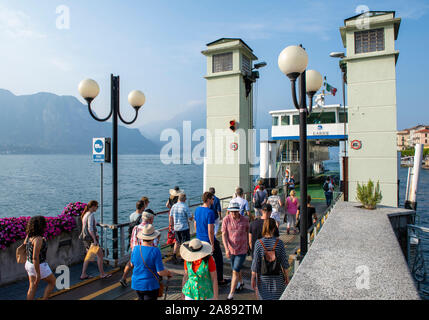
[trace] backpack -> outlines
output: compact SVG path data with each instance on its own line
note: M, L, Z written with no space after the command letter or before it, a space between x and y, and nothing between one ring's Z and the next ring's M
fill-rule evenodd
M282 270L281 265L277 257L275 249L279 241L279 239L277 239L272 249L268 250L263 243L262 239L259 239L260 242L264 249L264 254L263 258L261 262L261 275L278 275L282 274Z
M323 190L326 192L330 191L329 190L329 185L326 181L323 186Z
M262 208L262 203L264 198L262 200L261 197L265 197L264 196L264 192L259 189L258 189L255 194L254 199L254 208L258 209ZM263 195L261 196L260 193L262 193Z

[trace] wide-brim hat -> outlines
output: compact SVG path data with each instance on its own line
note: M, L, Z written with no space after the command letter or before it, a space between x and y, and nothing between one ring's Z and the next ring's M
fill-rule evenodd
M183 193L183 190L179 189L178 190L174 189L170 189L169 192L170 195L174 197L177 196L179 196L180 193Z
M152 224L148 224L144 226L141 231L138 232L137 237L138 239L143 240L152 240L156 238L160 235L160 232L154 228Z
M240 211L240 204L236 202L232 201L231 201L228 206L227 211L233 212L234 211Z
M210 243L204 241L200 241L200 240L196 238L194 239L186 242L181 245L180 250L180 254L182 258L186 261L192 262L203 258L211 254L212 252L212 247Z

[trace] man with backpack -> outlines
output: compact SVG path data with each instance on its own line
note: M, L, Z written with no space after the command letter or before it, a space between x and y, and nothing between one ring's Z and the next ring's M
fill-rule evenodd
M266 204L268 197L267 191L265 190L265 186L262 184L261 184L259 189L255 192L253 199L254 206L255 210L255 218L257 218L261 217L261 210L262 206Z
M323 183L323 188L325 195L326 203L327 207L329 207L332 201L333 197L334 185L333 185L331 177L327 177L327 178L324 184Z

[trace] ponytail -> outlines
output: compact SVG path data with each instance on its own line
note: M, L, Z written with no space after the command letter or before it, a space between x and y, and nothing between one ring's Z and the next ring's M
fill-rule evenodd
M85 215L89 210L89 208L93 207L94 206L98 206L98 202L96 200L92 200L90 201L89 201L87 205L85 207L82 213L81 212L81 217L82 221Z

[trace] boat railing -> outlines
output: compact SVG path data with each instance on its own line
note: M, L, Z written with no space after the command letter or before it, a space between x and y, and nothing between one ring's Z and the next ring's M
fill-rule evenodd
M407 260L410 271L417 285L417 288L422 297L422 298L429 299L429 234L429 228L409 224L407 227Z
M100 230L100 243L104 250L104 260L111 265L115 266L122 265L130 259L131 253L129 246L129 233L128 231L130 222L113 225L109 224L99 224L98 227ZM167 244L169 227L167 222L167 226L157 230L162 234L159 242L159 248L163 250L173 245L168 243ZM225 212L228 205L233 196L219 198L222 212ZM202 202L192 203L188 200L188 206L193 216L196 208L202 205ZM118 229L117 250L113 249L114 240L113 235L113 230ZM252 210L251 192L244 193L244 197L248 202ZM189 223L191 236L195 236L194 223ZM165 211L155 212L157 217L161 215L169 214L169 210L163 210ZM194 197L193 199L198 199Z
M298 151L294 152L290 151L286 151L282 153L281 154L281 162L296 163L300 161L299 158L299 153Z

